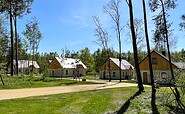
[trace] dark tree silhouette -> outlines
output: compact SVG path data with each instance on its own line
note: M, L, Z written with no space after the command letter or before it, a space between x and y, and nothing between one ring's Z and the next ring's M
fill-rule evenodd
M144 90L144 88L142 82L140 70L139 65L138 58L137 47L136 38L134 26L134 20L133 13L132 0L126 0L127 3L129 8L130 20L130 27L131 25L130 29L131 27L132 38L133 44L132 42L133 46L134 58L135 59L134 63L135 61L135 66L136 70L138 85L140 93L141 92L145 91Z
M181 29L179 30L185 30L185 15L184 13L181 17L182 21L179 25L180 25Z
M150 48L149 40L148 31L147 22L146 9L145 0L142 0L143 6L144 21L145 34L146 38L147 49L149 61L149 66L151 79L152 91L152 92L156 92L154 85L154 77L153 72L151 59Z
M14 29L15 29L14 31L16 44L15 42L16 51L15 49L16 54L15 52L16 64L16 72L18 75L18 43L17 26L17 17L19 17L19 18L23 17L23 15L30 13L30 11L33 0L0 0L0 12L3 13L8 13L9 15L10 21L10 25L11 41L11 75L13 75L14 71L13 64L14 66L14 44L13 46L14 42L13 29L13 19L14 21Z
M149 7L152 12L156 12L157 13L153 16L154 24L155 22L155 27L153 41L155 45L155 48L159 51L166 51L166 47L167 43L166 38L164 21L162 7L162 3L160 2L164 2L165 14L166 18L170 16L169 15L167 12L168 9L172 9L176 8L176 6L175 1L177 0L149 0ZM173 35L172 31L173 31L172 29L170 30L172 23L170 23L170 22L166 20L166 27L168 31L168 40L169 44L171 47L175 47L176 42L177 42L175 38L171 37Z
M12 4L11 0L10 1L9 6L10 10L9 8L9 12L10 18L9 16L10 20L10 31L11 37L10 35L11 39L11 76L13 76L14 72L14 66L13 68L14 64L14 45L13 47L14 42L13 37L14 39L13 32L13 22L12 9Z

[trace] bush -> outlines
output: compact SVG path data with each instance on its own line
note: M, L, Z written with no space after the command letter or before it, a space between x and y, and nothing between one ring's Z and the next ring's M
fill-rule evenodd
M94 70L90 72L87 72L87 75L96 75L98 73Z
M49 74L46 70L45 72L43 72L42 76L42 80L45 82L49 82L50 81Z
M179 89L179 91L180 89L182 93L185 94L185 73L184 73L180 75L176 81L176 84Z
M0 63L0 73L1 75L5 75L6 73L6 63Z
M46 71L44 72L43 73L44 78L45 77L49 77L50 76L48 72Z

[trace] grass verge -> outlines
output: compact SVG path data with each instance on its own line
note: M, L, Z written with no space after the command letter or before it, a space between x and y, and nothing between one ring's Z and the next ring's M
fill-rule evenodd
M43 114L114 114L124 113L127 114L133 113L133 114L137 113L142 114L149 114L159 112L157 113L165 114L172 113L172 109L162 104L165 103L160 99L164 99L162 94L159 94L165 90L161 89L156 92L155 102L150 102L152 101L151 92L150 88L145 88L146 92L142 93L143 94L136 95L138 89L135 87L126 87L124 88L107 89L101 90L86 91L84 92L70 93L53 95L36 97L23 98L19 99L9 100L0 101L0 109L2 114L8 113L15 114L32 114L30 113L38 114L42 113Z
M90 82L84 81L78 81L74 80L74 81L70 79L51 78L49 77L40 77L32 76L34 77L28 76L13 76L15 77L8 76L4 76L3 78L5 85L3 86L0 82L0 89L13 89L26 88L30 88L45 87L62 86L78 85L87 84L101 84L99 83Z

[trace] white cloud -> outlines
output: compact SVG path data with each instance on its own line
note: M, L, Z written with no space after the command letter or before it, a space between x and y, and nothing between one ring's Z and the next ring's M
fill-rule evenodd
M70 25L79 25L84 23L83 20L83 19L76 18L76 16L74 19L74 16L70 16L66 17L62 16L60 17L59 18L59 22L63 24Z
M76 31L87 27L88 25L89 24L84 24L86 25L83 25L74 29L74 31Z

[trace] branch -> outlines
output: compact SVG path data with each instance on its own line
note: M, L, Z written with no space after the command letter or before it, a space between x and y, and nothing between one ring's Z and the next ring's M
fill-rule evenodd
M125 0L128 6L130 7L128 0Z

